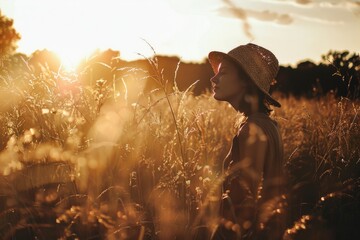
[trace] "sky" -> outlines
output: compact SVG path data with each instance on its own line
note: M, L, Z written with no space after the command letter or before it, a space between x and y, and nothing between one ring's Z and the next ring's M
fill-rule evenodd
M127 60L139 59L140 55L151 56L153 52L147 43L151 44L157 54L178 56L184 61L196 62L205 60L209 52L213 50L227 52L239 45L251 42L268 48L277 56L281 65L293 65L303 60L320 61L322 54L326 54L329 50L360 52L360 0L170 0L0 0L0 7L2 14L14 19L14 27L21 34L21 39L18 43L18 52L29 54L38 49L47 49L56 52L66 64L75 64L96 49L104 50L109 48L120 51L120 57Z

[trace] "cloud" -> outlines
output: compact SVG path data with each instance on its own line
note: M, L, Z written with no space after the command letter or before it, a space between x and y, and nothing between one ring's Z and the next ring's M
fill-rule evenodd
M247 15L246 11L242 8L236 7L231 1L227 0L222 0L230 7L218 9L218 12L223 15L229 15L229 14L238 18L242 20L243 22L243 30L246 36L250 38L254 38L254 37L251 32L251 27L247 19Z
M274 22L276 23L285 25L290 24L293 22L293 18L288 14L281 14L274 12L268 11L270 10L259 11L247 10L249 17L251 17L259 20L266 21Z
M257 11L249 9L246 9L238 7L234 8L235 7L225 7L218 10L220 14L221 14L225 16L233 16L238 18L242 20L247 20L248 18L252 18L263 21L274 22L280 24L286 25L291 23L293 22L293 18L288 14L281 14L267 10L261 11Z
M243 21L243 29L245 34L250 38L254 38L251 32L251 26L249 22L248 23L248 18L251 18L256 19L262 21L273 22L279 24L285 25L289 24L293 22L293 18L288 14L281 14L267 10L262 11L258 11L249 9L245 9L237 6L232 2L229 0L222 0L226 3L227 7L225 7L218 9L218 13L222 14L220 15L235 17Z
M235 17L243 21L243 30L247 37L251 38L255 38L254 37L251 32L251 27L249 23L248 22L248 18L246 10L241 8L235 7L225 7L227 8L222 8L218 10L218 14L219 13L222 15Z
M334 8L334 7L350 9L355 8L360 8L360 2L358 1L344 0L262 0L260 1L273 3L288 4L300 6L322 7L327 8Z
M315 7L326 8L334 8L345 9L351 12L356 16L360 17L360 2L358 1L344 0L264 0L266 1L275 3L286 4L290 4L298 6L303 6L315 8Z
M312 0L296 0L295 2L299 4L305 4L303 5L309 4L313 2Z
M335 21L324 19L312 17L306 16L299 14L293 14L291 15L297 18L302 20L311 22L316 23L324 24L329 25L340 25L344 24L344 21Z
M231 17L235 17L242 20L242 27L245 34L250 38L254 38L251 31L251 26L248 20L251 18L262 21L267 22L272 22L277 24L286 25L293 23L295 19L300 19L306 21L322 24L340 25L345 23L342 21L337 21L321 18L308 16L296 13L278 13L273 11L267 10L261 11L243 8L236 5L234 3L232 0L223 0L226 6L218 9L217 12L221 15ZM309 6L315 4L315 0L293 0L289 1L283 0L261 0L268 2L277 3L284 2L301 5L307 5ZM360 8L360 3L352 1L346 1L346 5L356 6ZM316 4L320 4L326 2L331 3L328 1L316 1ZM340 5L337 3L331 2L335 7Z

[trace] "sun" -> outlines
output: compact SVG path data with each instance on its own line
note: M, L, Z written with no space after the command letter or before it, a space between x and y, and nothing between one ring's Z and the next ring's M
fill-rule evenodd
M56 49L54 51L59 58L61 62L61 67L63 70L70 71L75 71L81 62L83 60L87 58L94 50L79 49L67 48L69 49L64 48L60 50Z
M76 68L82 60L96 51L109 49L118 50L122 59L133 60L141 58L139 54L147 56L151 56L153 52L150 48L142 39L146 39L154 48L157 53L177 51L171 50L172 42L179 30L183 28L183 22L180 16L166 1L160 0L149 1L145 0L129 1L104 0L100 5L98 1L79 0L75 1L59 1L37 0L40 7L35 8L28 12L25 7L16 11L17 15L14 19L23 18L27 21L19 21L19 25L16 26L22 37L19 43L19 50L29 54L37 49L46 49L56 53L61 60L63 69L71 70Z

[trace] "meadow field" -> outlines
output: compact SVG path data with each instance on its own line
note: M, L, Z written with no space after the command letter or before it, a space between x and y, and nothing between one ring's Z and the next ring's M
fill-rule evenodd
M157 74L148 76L137 69L122 69L127 75L117 78L115 72L112 80L93 79L86 81L77 73L63 71L53 72L44 66L40 72L36 72L24 63L21 71L14 75L14 70L3 71L1 75L0 92L1 109L0 122L1 133L0 142L0 239L188 239L194 229L202 208L220 176L220 166L230 147L231 141L243 116L235 111L227 104L215 101L210 92L195 96L191 91L191 87L186 91L178 91L173 79L164 79L160 69L156 69L156 60L149 58L149 64L155 68ZM284 233L284 239L355 239L359 236L360 190L360 101L336 98L332 94L316 99L285 97L275 93L283 108L275 108L271 116L279 122L284 144L286 168L288 180L287 204L280 210L288 212L288 228ZM143 91L144 81L154 81L159 86L149 91Z

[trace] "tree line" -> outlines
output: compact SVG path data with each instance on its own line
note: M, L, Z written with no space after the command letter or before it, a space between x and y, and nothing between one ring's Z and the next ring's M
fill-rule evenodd
M319 64L309 61L301 61L294 67L281 65L275 83L269 91L278 92L285 96L292 95L296 97L316 98L331 93L338 97L346 97L352 99L356 99L360 98L360 57L359 53L352 53L348 51L333 51L331 50L322 56L322 60ZM145 77L155 74L148 63L149 59L145 59L133 61L126 61L122 59L119 51L109 49L105 51L96 51L88 58L83 60L75 71L79 74L79 80L86 84L92 84L97 80L102 79L108 82L121 79L129 75L129 69L135 79L144 79L145 85L144 90L149 91L157 85ZM13 20L2 15L0 10L0 29L1 33L0 44L0 74L3 75L17 77L23 69L32 70L35 74L40 74L44 68L57 73L61 68L61 61L54 53L45 49L36 51L29 56L16 52L16 43L22 37L16 31L13 26ZM163 69L162 74L164 78L168 81L169 88L173 87L172 83L176 82L178 88L183 91L197 81L192 90L196 96L207 91L211 91L210 77L214 76L209 62L205 60L201 63L182 62L177 56L156 56L151 59L156 59L159 69Z

